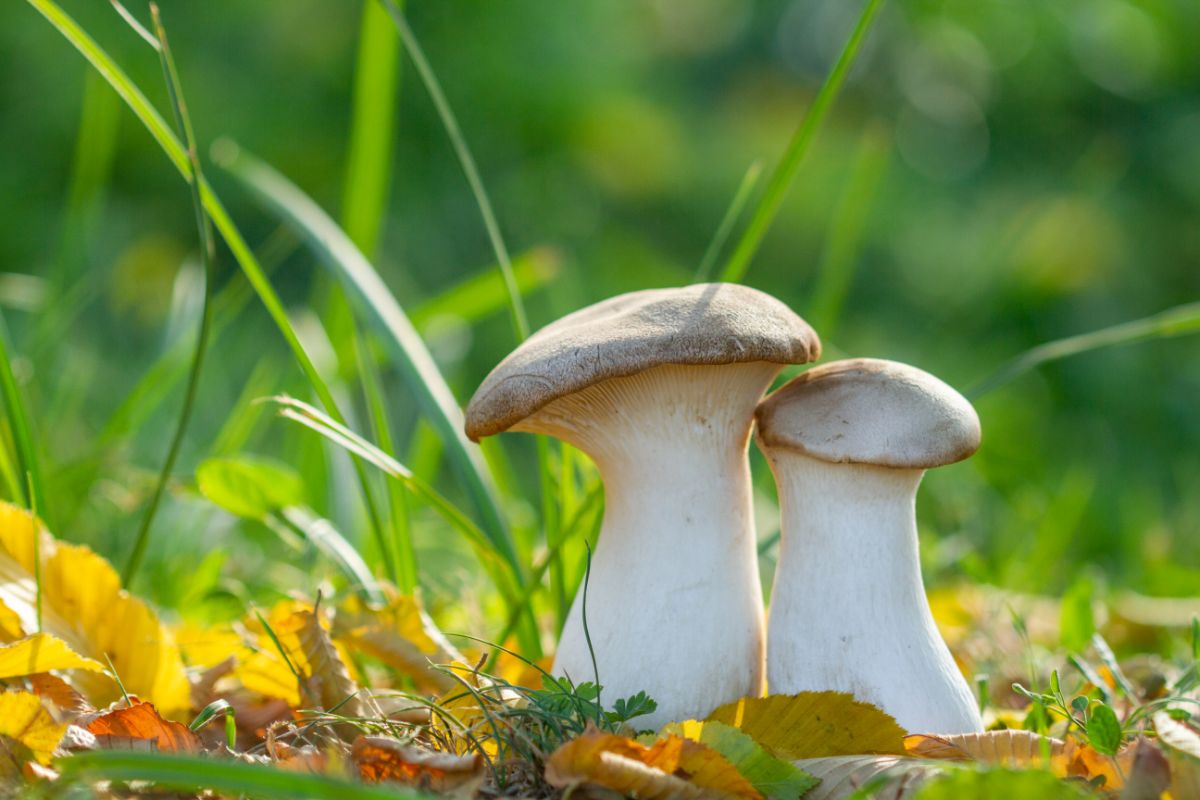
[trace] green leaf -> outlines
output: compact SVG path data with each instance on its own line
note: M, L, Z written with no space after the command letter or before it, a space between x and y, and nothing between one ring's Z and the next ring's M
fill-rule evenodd
M657 702L648 696L646 692L641 691L630 697L618 699L614 704L613 711L606 713L607 718L614 723L624 723L636 717L651 713L657 709Z
M236 516L260 521L279 510L289 506L301 505L304 501L305 488L301 476L294 470L281 462L253 456L232 457L207 459L198 466L196 475L199 490L210 501Z
M1122 741L1122 731L1120 722L1115 712L1109 706L1098 702L1091 707L1086 724L1086 733L1090 744L1097 752L1111 756L1115 754Z
M819 783L818 779L788 762L774 757L747 734L721 722L710 721L701 723L691 722L668 726L664 731L695 739L718 752L734 765L738 772L766 797L781 800L799 797Z
M929 782L913 795L913 800L961 800L966 797L975 800L1012 800L1016 798L1036 798L1048 800L1065 800L1092 796L1077 785L1065 782L1048 772L995 769L980 771L969 769L958 769Z
M855 700L852 695L838 692L804 692L793 695L776 695L764 698L747 698L719 707L705 720L725 723L741 730L777 756L791 760L806 758L869 753L902 755L906 753L903 740L905 733L892 717L873 705Z

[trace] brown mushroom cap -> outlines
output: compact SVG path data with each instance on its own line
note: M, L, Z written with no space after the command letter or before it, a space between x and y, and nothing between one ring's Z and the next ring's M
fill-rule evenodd
M781 302L763 292L740 285L713 283L666 289L645 290L617 296L572 313L538 331L493 369L473 396L466 411L466 433L473 441L511 428L552 401L611 378L631 375L661 365L716 365L758 361L786 364L808 363L820 356L820 341L810 326Z
M869 464L889 467L925 469L961 461L976 451L980 442L980 424L975 410L961 394L929 373L901 363L875 359L855 359L829 363L806 371L762 401L756 413L759 439L768 447L790 449L827 462Z

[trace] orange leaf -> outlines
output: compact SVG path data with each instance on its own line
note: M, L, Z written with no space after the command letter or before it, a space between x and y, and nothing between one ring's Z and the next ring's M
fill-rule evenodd
M587 784L603 787L644 800L744 798L748 800L762 800L762 795L719 753L701 744L672 735L648 748L627 738L591 730L559 747L546 762L545 777L547 782L560 789Z
M110 746L120 740L128 740L152 742L157 750L168 752L199 752L202 748L199 740L185 725L163 719L151 703L139 703L132 706L109 712L97 718L87 726L87 730L96 735L101 746L105 746L105 740L98 737L114 737L107 742Z
M367 782L395 782L441 793L455 793L470 795L481 785L484 777L484 762L479 754L465 756L430 751L406 745L395 739L376 736L361 736L353 743L351 755L363 780Z

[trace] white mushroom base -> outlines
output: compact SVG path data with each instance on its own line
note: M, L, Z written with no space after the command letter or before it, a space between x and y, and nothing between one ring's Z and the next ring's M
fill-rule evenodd
M587 626L593 648L590 652L583 624L583 591L581 586L563 631L553 672L578 682L596 680L591 656L594 651L604 705L643 690L658 702L658 711L633 722L638 727L653 728L670 721L701 718L721 704L761 692L763 681L763 618L746 451L754 406L779 369L778 365L753 362L719 366L666 366L607 381L550 404L519 426L520 430L550 434L576 445L594 459L606 484L606 509L587 587Z
M922 585L915 520L915 495L924 471L822 462L793 451L775 450L770 455L780 489L783 536L770 608L768 628L768 687L772 694L830 690L848 692L883 709L909 732L948 734L982 731L982 724L975 697L935 625Z

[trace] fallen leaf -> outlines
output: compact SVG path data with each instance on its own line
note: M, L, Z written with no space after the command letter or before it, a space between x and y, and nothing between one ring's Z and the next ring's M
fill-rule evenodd
M421 689L439 692L447 691L459 685L453 677L435 668L431 665L466 661L465 657L445 638L415 598L393 593L384 607L373 607L357 597L349 598L337 612L331 634L334 639L351 649L371 655L396 670L412 678Z
M151 703L146 702L108 712L95 719L87 726L87 730L96 736L99 747L119 747L126 744L128 740L151 743L158 751L193 753L202 750L200 741L193 732L180 723L163 719Z
M471 796L481 786L484 779L484 760L479 754L461 755L431 751L405 744L393 738L376 736L360 736L353 743L351 757L364 781L372 783L383 782L394 782L440 793L450 793Z
M27 759L26 754L42 764L48 764L66 729L67 725L56 721L42 703L39 697L29 692L0 692L0 774L19 774L22 765Z
M666 726L658 736L674 734L701 743L720 753L759 792L769 798L798 798L818 783L817 779L789 763L771 755L748 735L724 723L713 721L708 722L688 721Z
M155 702L168 715L186 712L189 706L188 684L180 655L171 635L147 604L121 589L119 577L109 563L86 547L57 542L26 510L0 502L0 601L10 614L0 613L0 623L16 615L22 636L40 630L60 638L77 654L100 662L107 656L128 691ZM95 705L104 705L120 697L117 685L104 672L78 672L75 684ZM34 540L40 541L42 617L39 627L37 609L38 585L35 579Z
M1050 761L1063 753L1065 744L1062 740L1041 736L1030 731L1014 730L1000 730L975 733L937 736L926 734L916 734L905 737L904 744L909 754L921 758L958 761L978 761L993 765L1011 767L1022 767Z
M1120 796L1120 800L1158 800L1171 785L1171 771L1168 759L1155 744L1145 737L1139 737L1136 743L1132 768L1128 774L1124 788Z
M1099 752L1089 744L1080 744L1071 739L1067 744L1061 755L1055 757L1052 766L1053 771L1060 777L1077 777L1101 786L1107 791L1120 790L1124 785L1124 776L1133 768L1133 748L1125 747L1112 756Z
M60 716L65 717L69 721L81 715L94 712L95 708L77 691L64 680L48 673L40 673L29 676L28 680L32 691L59 712Z
M776 695L763 698L746 698L721 706L709 715L708 720L725 723L744 732L773 754L789 760L857 754L905 754L904 732L892 717L873 705L855 700L850 694L831 692L804 692L794 695Z
M1170 790L1172 797L1178 800L1200 797L1200 732L1191 726L1173 719L1166 711L1159 711L1152 715L1153 725L1171 765L1172 779Z
M843 800L855 795L863 786L879 784L881 791L866 795L876 800L900 800L911 796L925 781L941 772L944 767L925 760L887 755L852 755L795 760L794 764L822 782L803 796L804 800Z
M359 695L359 687L351 677L327 630L323 627L318 609L298 611L301 622L297 635L299 650L303 657L296 667L301 671L303 691L323 709L329 711L336 710L339 715L349 717L362 716L365 712L365 705Z
M580 736L560 746L546 762L545 779L553 786L564 789L586 785L598 786L644 800L741 798L761 800L762 795L719 753L696 742L671 735L648 748L628 738L591 729Z
M0 680L57 670L76 669L103 672L106 668L97 661L81 656L70 648L67 643L52 635L45 633L36 633L0 647Z

